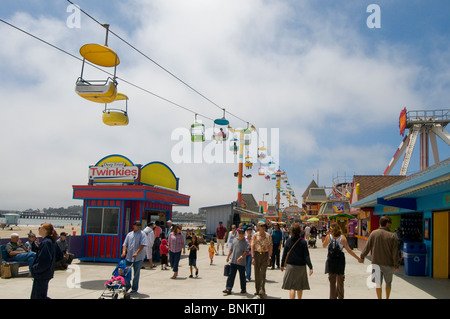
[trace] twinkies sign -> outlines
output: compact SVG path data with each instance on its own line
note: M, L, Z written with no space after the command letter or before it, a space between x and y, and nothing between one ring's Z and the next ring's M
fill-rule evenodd
M124 163L103 163L102 166L93 166L89 168L89 179L95 182L108 182L121 183L134 182L138 178L139 172L139 168L136 166L128 166Z

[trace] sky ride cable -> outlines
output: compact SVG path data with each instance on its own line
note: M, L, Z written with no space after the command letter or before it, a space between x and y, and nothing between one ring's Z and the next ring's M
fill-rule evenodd
M197 90L187 83L170 71L144 53L133 45L131 44L116 33L112 31L108 27L108 31L133 49L153 63L167 73L186 86L193 91L212 104L218 108L225 111L228 114L245 123L249 123L249 122L234 114L228 111L213 101ZM104 27L106 26L95 18L70 0L65 0L75 6L88 17L101 26Z
M162 100L180 108L184 110L200 116L213 122L214 119L192 110L180 104L170 100L166 98L140 86L120 77L116 77L116 78L132 86L156 97ZM2 22L7 25L45 44L82 62L83 59L55 45L16 26L0 18L0 22ZM102 71L108 75L113 76L115 75L103 69L92 63L85 61L85 63L96 69Z

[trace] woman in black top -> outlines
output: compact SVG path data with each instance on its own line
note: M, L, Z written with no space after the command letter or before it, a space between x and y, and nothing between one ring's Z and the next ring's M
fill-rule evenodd
M345 256L343 252L344 247L350 255L351 255L361 263L364 261L355 254L349 246L346 238L342 233L341 227L336 223L330 224L330 229L327 233L327 236L323 238L323 248L328 247L328 252L325 267L325 273L329 273L330 291L330 299L344 299L345 266L346 265Z
M300 236L302 232L301 226L297 224L293 226L291 231L292 235L286 242L283 253L281 271L286 270L283 280L282 289L290 290L289 293L289 298L294 300L297 291L298 300L302 298L303 290L310 290L306 268L306 264L309 268L309 276L313 275L313 267L311 263L307 242Z
M51 223L44 223L39 228L39 235L43 238L39 246L39 249L31 268L31 274L33 278L33 283L31 295L31 299L48 299L47 294L49 281L53 278L55 266L55 262L63 257L62 253L56 243L58 236Z

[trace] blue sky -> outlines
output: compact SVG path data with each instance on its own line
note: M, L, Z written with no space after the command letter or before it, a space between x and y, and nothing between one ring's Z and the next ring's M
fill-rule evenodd
M400 110L449 109L450 85L450 3L446 1L316 1L220 0L89 1L73 1L102 23L109 23L112 30L216 103L259 128L279 130L279 165L286 172L298 198L319 171L321 186L331 186L333 175L382 174L402 139L397 128ZM177 163L171 154L178 142L170 137L177 128L188 128L193 121L193 115L124 83L119 83L119 89L129 96L130 125L126 127L107 127L101 121L102 106L83 100L74 93L74 85L82 67L80 62L0 22L0 38L4 44L0 49L0 70L3 117L0 121L1 166L13 168L4 172L0 195L0 209L19 209L68 206L82 203L72 199L72 185L86 184L88 167L108 154L121 154L140 164L163 160L180 178L180 192L191 195L191 206L181 210L196 212L199 207L231 202L236 198L237 182L233 175L237 164L207 164ZM83 44L104 42L104 30L82 13L79 28L69 28L66 23L68 2L62 0L26 1L3 0L0 6L0 18L28 31L76 55ZM110 34L109 44L120 56L118 75L155 93L212 118L222 117L218 109ZM274 182L266 182L253 168L253 178L244 181L243 192L253 193L258 201L265 192L274 192ZM379 4L382 28L372 29L366 25L369 4ZM407 173L419 171L418 149L417 145ZM449 146L438 139L441 161L450 155ZM230 116L231 126L245 126L243 122ZM391 174L399 174L400 161Z

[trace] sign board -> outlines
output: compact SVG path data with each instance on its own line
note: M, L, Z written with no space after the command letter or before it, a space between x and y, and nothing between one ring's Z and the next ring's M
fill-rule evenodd
M345 207L343 202L335 202L337 203L333 203L332 207L334 215L335 214L340 214L344 213L344 211Z
M135 166L128 166L124 163L114 163L108 162L103 164L100 166L93 166L89 168L89 179L95 182L134 182L138 178L139 174L139 167Z
M400 135L404 136L404 132L406 128L407 120L407 112L406 107L401 111L399 119L399 123Z

